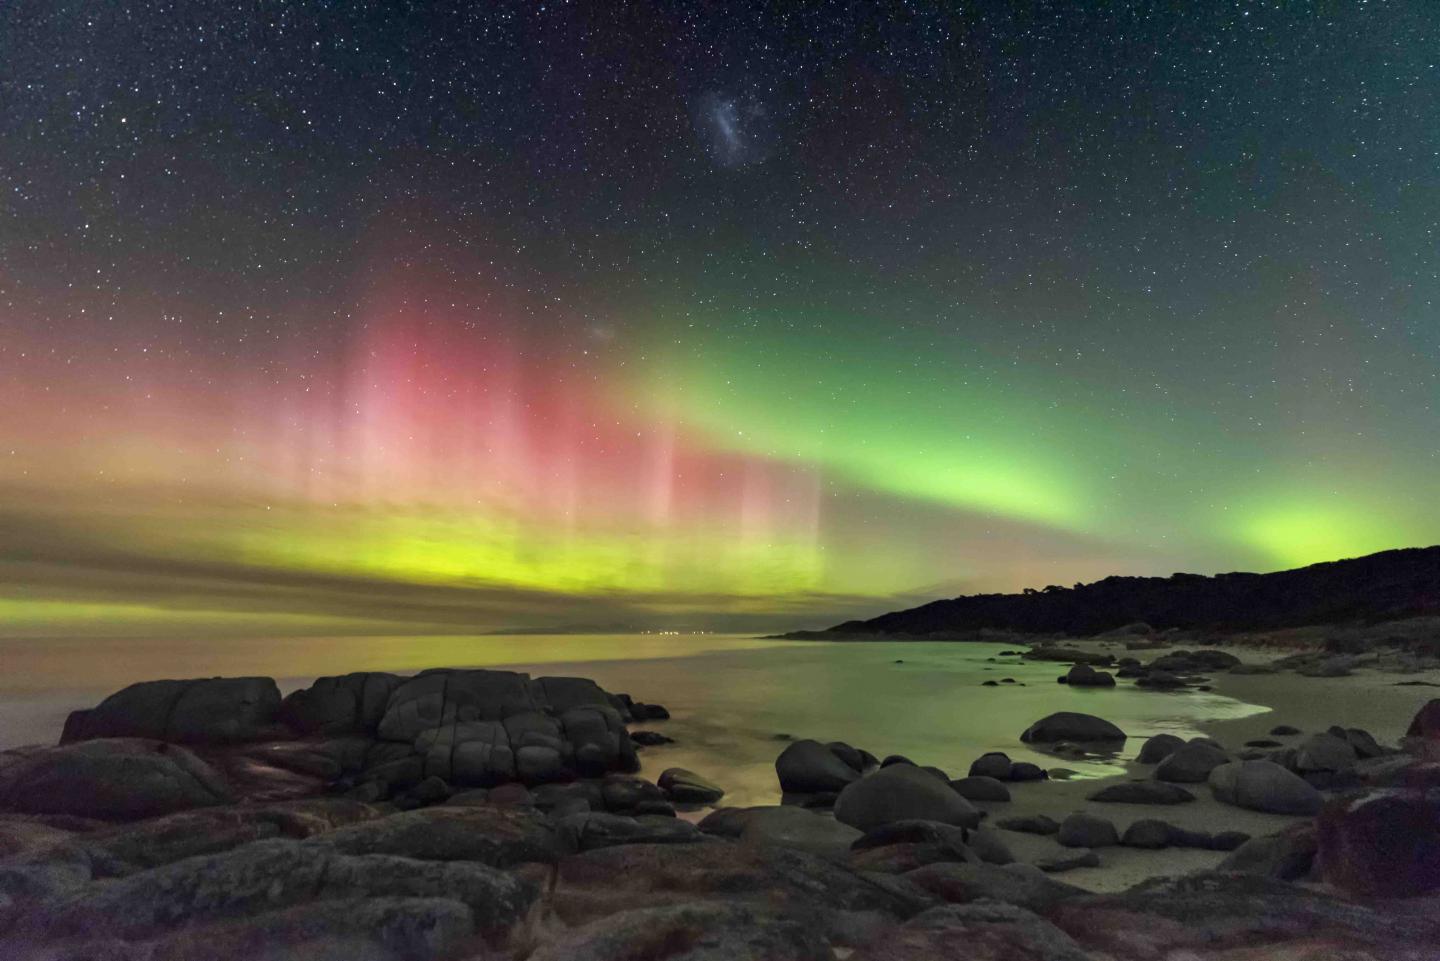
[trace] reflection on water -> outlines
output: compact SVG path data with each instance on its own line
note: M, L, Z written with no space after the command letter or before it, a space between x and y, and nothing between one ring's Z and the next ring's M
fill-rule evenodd
M1033 721L1053 711L1074 710L1106 717L1134 736L1166 732L1193 737L1200 722L1258 713L1266 709L1214 694L1150 692L1130 687L1081 689L1055 683L1062 666L998 656L1002 646L944 642L854 643L783 642L720 636L609 635L505 637L364 637L227 640L0 641L0 736L4 746L54 740L67 710L91 705L106 693L133 681L165 677L261 674L277 677L284 691L306 684L313 676L360 670L414 671L435 666L503 666L536 674L572 674L592 677L606 688L669 707L672 720L646 724L677 739L677 744L643 750L646 774L652 778L668 765L692 768L727 788L726 804L774 803L779 796L772 761L785 744L776 735L847 741L880 756L897 753L961 776L975 757L987 750L1004 750L1014 758L1070 768L1090 777L1119 772L1114 760L1057 758L1021 746L1018 735ZM983 681L1008 677L1020 683L985 688ZM1132 739L1122 757L1132 756L1141 742Z

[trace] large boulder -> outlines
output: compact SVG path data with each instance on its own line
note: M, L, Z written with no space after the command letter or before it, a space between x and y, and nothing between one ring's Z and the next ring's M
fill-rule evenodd
M1148 764L1157 764L1186 744L1183 739L1171 734L1162 733L1148 738L1136 757L1137 763Z
M1062 900L1087 894L1083 889L1054 880L1032 865L1015 864L1002 866L985 863L963 862L945 862L928 865L906 873L904 879L947 902L963 903L984 899L996 901L1044 913Z
M279 710L280 720L299 733L332 735L359 734L374 735L383 716L391 695L404 679L394 674L375 672L358 672L340 676L319 677L310 687L294 691L283 700Z
M335 781L361 775L375 741L362 736L347 735L330 738L318 736L285 741L258 742L205 750L205 759L221 771L239 799L248 802L271 802L311 797L325 793Z
M853 935L857 913L877 918L904 919L931 903L929 897L909 886L860 875L832 861L781 845L713 843L689 845L622 845L585 852L561 861L548 902L557 917L572 926L622 911L705 900L747 903L806 918L816 929L844 945Z
M121 821L152 817L183 810L232 802L235 798L223 777L211 766L185 748L163 742L134 738L105 738L30 752L0 767L0 808L34 814L62 814Z
M749 961L762 958L768 961L831 961L834 955L823 935L802 921L746 904L703 901L683 904L638 908L601 918L544 943L528 956L528 961L626 961L630 959L694 959L698 961Z
M1153 774L1157 780L1175 783L1204 783L1212 769L1229 761L1229 756L1224 751L1197 739L1177 749L1162 760Z
M1313 821L1304 821L1278 833L1249 839L1234 850L1216 867L1218 871L1251 874L1287 881L1300 880L1310 876L1318 847L1317 833Z
M1124 742L1126 734L1113 724L1098 717L1076 712L1058 712L1047 716L1031 725L1021 736L1021 740L1027 743L1051 743L1063 741L1088 742Z
M700 833L695 825L677 818L649 815L634 817L598 812L585 812L562 817L558 824L576 850L584 851L621 844L654 843L692 843L713 839Z
M1217 958L1366 958L1420 961L1431 956L1440 926L1431 913L1409 912L1399 917L1305 886L1254 875L1203 872L1148 880L1120 892L1062 900L1046 916L1098 956L1137 961L1144 959Z
M979 823L981 813L943 781L920 769L909 765L898 764L881 770L849 785L840 793L835 805L835 818L841 822L866 831L893 821L916 819L973 827Z
M303 843L346 854L386 854L421 860L453 860L474 861L504 869L525 862L553 863L573 851L573 839L547 817L530 808L488 805L430 807L348 826L311 838Z
M1317 872L1321 879L1353 895L1369 898L1414 897L1440 891L1440 791L1408 790L1376 790L1357 797L1339 798L1326 805L1318 819Z
M97 878L123 876L176 862L185 858L231 850L253 841L277 838L303 839L382 816L380 809L334 796L262 805L228 805L198 808L134 822L86 831L66 841L67 849L81 854L90 872Z
M1012 961L1016 959L1043 959L1047 961L1092 961L1092 957L1066 934L1034 913L1009 904L982 902L939 906L876 938L851 955L852 961L931 961L938 958L962 958L968 961Z
M758 846L777 846L800 850L836 862L844 861L849 854L851 847L863 837L860 831L833 818L795 806L779 806L775 807L751 809L738 836L743 844Z
M275 681L264 676L202 679L149 681L131 685L105 698L96 708L74 713L67 721L61 743L100 738L142 738L194 744L220 744L273 739L286 733L277 718L281 700Z
M1418 710L1407 729L1406 736L1431 740L1440 739L1440 697L1429 701Z
M1028 782L1048 779L1050 775L1046 770L1031 762L1020 761L1012 764L1009 773L1009 780L1013 782Z
M1263 759L1223 763L1210 771L1208 782L1214 795L1218 800L1253 810L1272 813L1310 816L1320 811L1323 800L1319 792L1302 778L1278 764Z
M860 778L860 774L835 752L825 745L813 740L801 740L790 743L775 761L775 767L782 791L786 793L816 793L841 791L848 785Z
M1294 749L1294 769L1298 772L1344 772L1353 769L1358 759L1357 752L1347 738L1338 737L1328 732L1311 735Z
M237 958L263 958L272 961L438 961L459 956L476 940L474 910L452 897L409 898L384 896L319 900L252 916L184 927L158 938L133 944L135 953L122 955L125 961L232 961ZM114 941L97 943L94 954L82 953L83 958L103 957L110 961L122 961Z
M257 915L309 901L393 897L445 898L466 905L479 929L492 932L507 929L529 908L537 893L527 882L479 863L429 863L400 857L347 855L295 841L268 839L215 855L196 857L80 890L63 901L48 904L22 921L19 929L46 937L75 936L141 939L175 928Z

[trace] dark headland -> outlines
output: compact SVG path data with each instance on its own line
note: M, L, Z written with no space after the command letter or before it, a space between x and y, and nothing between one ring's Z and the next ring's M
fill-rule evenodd
M1068 588L1054 585L1013 594L980 594L941 600L863 620L852 620L821 631L801 631L781 636L802 639L832 639L838 636L899 636L935 639L969 639L981 631L1091 636L1141 622L1157 630L1252 631L1355 622L1372 623L1440 614L1440 546L1394 550L1266 574L1236 572L1208 576L1179 573L1166 577L1113 576Z

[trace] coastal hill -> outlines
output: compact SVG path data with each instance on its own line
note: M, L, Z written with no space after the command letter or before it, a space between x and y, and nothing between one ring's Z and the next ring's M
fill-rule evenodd
M1394 550L1268 574L1227 573L1210 576L1179 573L1166 577L1113 576L1068 588L1053 586L1016 594L979 594L938 601L869 619L849 621L824 630L786 636L813 638L842 635L948 635L990 629L1032 633L1098 634L1141 621L1155 629L1265 630L1325 623L1372 622L1440 614L1440 546Z

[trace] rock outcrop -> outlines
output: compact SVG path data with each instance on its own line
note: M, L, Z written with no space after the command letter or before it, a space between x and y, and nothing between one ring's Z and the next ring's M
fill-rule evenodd
M435 669L408 677L370 671L322 678L282 699L273 680L253 677L143 682L114 693L92 709L72 713L61 742L74 752L27 761L29 776L38 776L41 763L75 773L81 764L96 765L119 748L84 747L133 737L184 745L195 753L132 763L132 777L178 764L194 773L208 763L221 777L200 778L225 797L224 785L241 799L268 802L314 795L338 788L355 788L357 799L433 803L457 788L490 787L516 781L531 786L638 770L639 763L626 727L633 709L658 718L665 709L610 694L586 678L532 677L511 671ZM106 813L103 793L92 801L20 799L16 809L81 810L93 816L143 816L207 802L176 775L173 800L153 799L134 811ZM710 795L696 786L687 796Z

